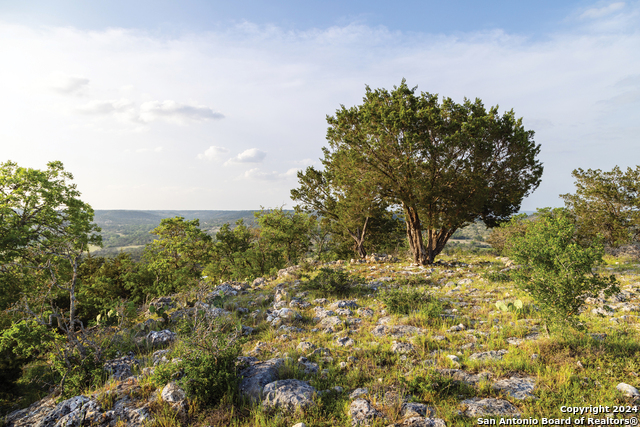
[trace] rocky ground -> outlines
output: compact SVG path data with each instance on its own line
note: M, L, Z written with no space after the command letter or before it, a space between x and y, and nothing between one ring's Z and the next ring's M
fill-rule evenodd
M478 425L483 420L569 418L562 406L629 406L629 412L592 414L596 418L628 418L636 416L640 367L638 331L640 324L640 284L638 264L610 258L602 273L617 275L622 291L611 298L590 298L581 318L587 326L586 332L547 336L533 302L509 281L508 271L516 266L506 258L471 256L445 259L432 266L422 267L383 256L372 256L365 262L337 262L328 266L358 275L363 282L352 294L344 296L321 295L305 289L299 269L282 270L274 280L257 279L251 283L229 282L194 293L157 298L144 308L136 324L118 333L134 335L138 351L107 362L104 368L111 378L103 387L61 402L52 396L7 416L5 426L107 426L178 425L299 426L331 425L428 426ZM181 338L180 324L203 312L209 318L226 318L238 324L243 349L236 366L241 403L222 402L217 408L196 408L175 380L157 388L147 380L157 366L177 362L174 351ZM400 315L383 297L391 290L410 286L437 302L438 311L423 309Z

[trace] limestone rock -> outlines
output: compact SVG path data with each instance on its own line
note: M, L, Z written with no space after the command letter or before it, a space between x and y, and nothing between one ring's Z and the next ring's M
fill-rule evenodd
M405 419L401 425L403 427L446 427L446 424L444 420L437 418L415 417L410 417L412 418Z
M490 398L486 398L482 399L478 398L474 398L470 399L464 400L461 403L467 407L463 412L464 415L471 418L486 416L499 416L520 417L520 411L513 405L506 400Z
M617 390L625 394L626 396L636 398L640 398L640 392L634 387L628 384L624 383L619 383L616 387Z
M265 385L263 392L264 397L262 402L264 407L275 408L280 408L288 412L294 412L308 407L314 404L313 398L317 391L314 387L310 386L308 382L294 379L288 379L286 380L276 381Z
M391 350L394 353L402 354L406 354L410 353L414 351L414 347L412 344L408 343L395 342L395 340L392 345Z
M379 337L383 337L388 336L398 338L414 335L425 334L426 332L425 330L417 327L406 325L389 326L385 325L376 325L371 332L373 336Z
M436 413L434 408L422 403L406 402L408 403L404 403L401 409L401 415L403 418L420 417L431 417Z
M257 361L253 362L249 362L249 366L242 370L240 373L241 380L240 385L240 392L251 400L256 401L261 399L265 385L273 382L278 379L278 368L283 365L285 359L275 358L263 362Z
M537 399L532 393L535 387L535 380L532 378L519 378L511 377L513 378L500 380L493 384L492 387L495 390L501 391L513 398L519 400L530 398Z
M167 345L172 342L176 340L177 334L166 329L159 331L153 331L149 333L146 337L147 343L152 347L156 346L158 347Z
M339 309L345 309L351 308L355 309L358 308L358 304L353 300L340 300L331 304L329 307L334 310Z
M161 396L163 400L170 403L174 403L183 401L186 397L185 391L178 386L175 382L170 382L164 387L162 391Z
M350 413L352 421L352 426L368 426L372 422L377 419L385 418L384 414L380 412L373 407L368 400L362 399L356 399L351 403L350 408Z
M109 360L104 363L104 370L109 373L112 378L119 381L127 378L133 376L132 368L134 365L138 366L140 362L131 356L127 356L123 357Z
M509 352L506 350L501 350L495 351L493 350L485 352L475 353L469 356L469 360L478 360L482 361L491 360L501 360L504 355Z

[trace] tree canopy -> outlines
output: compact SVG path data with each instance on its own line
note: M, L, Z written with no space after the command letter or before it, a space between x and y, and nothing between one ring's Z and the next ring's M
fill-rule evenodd
M519 210L522 199L538 186L543 168L536 158L541 147L533 141L533 131L527 131L512 110L500 115L497 106L487 110L479 99L458 104L446 97L440 103L437 95L426 93L416 94L416 88L410 89L404 81L391 92L384 89L371 90L368 86L362 105L347 108L343 106L332 116L327 117L328 124L327 139L330 147L329 158L345 156L351 161L339 163L341 171L357 182L362 176L388 203L400 205L404 212L407 234L415 263L423 264L431 263L444 247L447 241L457 229L479 219L489 226L495 226ZM423 229L426 234L426 246L423 240Z
M578 222L578 231L583 238L589 240L599 234L603 237L606 244L610 246L616 246L637 240L640 233L640 165L634 169L628 168L625 173L617 166L610 172L589 169L585 171L580 168L573 171L572 175L575 179L576 193L561 195L565 202L566 207L572 211Z

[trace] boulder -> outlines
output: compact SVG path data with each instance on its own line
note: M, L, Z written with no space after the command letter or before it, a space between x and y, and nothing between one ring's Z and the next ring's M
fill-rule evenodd
M133 376L132 368L134 365L138 366L140 362L131 356L126 356L118 358L109 360L104 363L104 370L109 373L110 377L118 381L123 380L129 377Z
M352 426L367 426L371 424L374 420L386 418L383 413L377 410L372 406L368 400L362 399L356 399L351 403L350 408L350 413L352 421Z
M162 399L166 402L173 403L181 402L186 398L186 394L184 390L179 387L175 382L169 382L163 389L161 395Z
M176 340L177 334L166 329L159 331L151 331L146 337L147 342L150 346L155 347L165 346Z
M276 358L262 362L258 361L249 361L249 366L243 369L240 373L241 380L239 386L241 394L253 401L257 401L261 400L263 394L263 390L266 385L275 381L278 379L278 370L284 363L284 359Z
M310 386L308 382L294 379L287 379L266 384L263 390L263 398L262 402L264 407L271 408L279 408L287 412L296 412L306 408L314 404L313 398L317 391L314 387Z

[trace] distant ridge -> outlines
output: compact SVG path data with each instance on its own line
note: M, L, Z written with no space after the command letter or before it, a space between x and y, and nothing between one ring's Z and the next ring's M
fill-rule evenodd
M225 223L230 223L234 224L236 220L242 219L247 223L255 223L254 212L258 212L258 210L158 210L95 210L95 214L94 221L100 226L107 226L112 224L147 225L158 225L162 219L179 216L183 217L187 220L200 219L201 226L206 224L215 225L221 225Z

